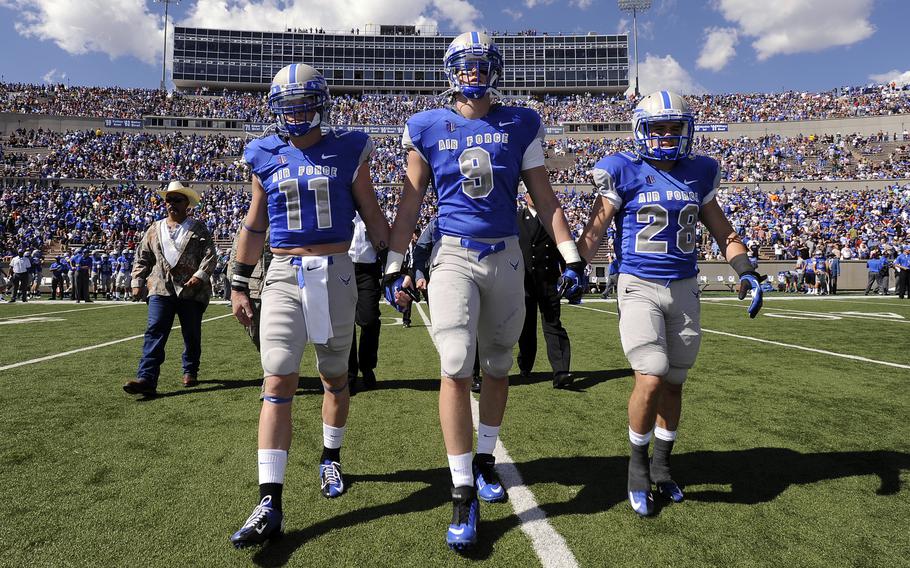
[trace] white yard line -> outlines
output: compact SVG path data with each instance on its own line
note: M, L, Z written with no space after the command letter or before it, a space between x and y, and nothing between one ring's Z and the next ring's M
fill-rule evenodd
M548 521L545 513L538 504L530 488L525 486L520 472L501 441L497 441L494 453L498 472L508 490L509 502L520 521L520 528L530 539L534 550L544 568L574 568L579 565L564 539ZM471 396L471 404L474 426L476 430L479 418L479 404L476 398ZM429 332L430 320L419 303L414 303Z
M19 367L42 362L59 358L82 352L93 350L144 337L144 334L140 334L95 345L85 347L65 352L54 354L38 358L2 366L0 366L0 372ZM224 315L203 319L202 323L208 322L232 316L234 314L230 313ZM173 330L179 329L179 325L170 328Z
M702 328L703 332L711 333L745 340L768 344L841 358L876 364L886 366L903 369L910 369L910 365L902 364L879 360L848 354L835 352L781 342L740 335L714 330ZM618 316L617 312L588 307L581 305L575 305L574 308L584 309Z
M65 310L28 314L23 314L15 316L10 316L0 317L0 320L17 319L31 317L38 317L48 315L66 313L104 309L115 307L123 307L131 305L128 303L126 304L115 304L81 308L77 308Z

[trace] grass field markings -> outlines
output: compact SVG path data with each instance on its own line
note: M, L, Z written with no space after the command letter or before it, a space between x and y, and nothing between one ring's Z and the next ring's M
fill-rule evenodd
M520 529L530 538L534 551L544 568L573 568L578 566L577 561L564 539L548 521L545 513L537 503L532 491L526 486L518 469L502 442L498 439L494 452L498 472L508 490L509 502L520 522ZM478 398L471 396L472 419L476 431L479 419L479 407ZM414 303L429 333L430 320L419 303Z
M14 316L8 316L0 317L0 320L16 319L20 318L42 316L56 314L86 311L104 309L114 307L123 307L131 305L129 304L112 304L101 306L91 307L57 311L29 314L25 314Z
M896 363L868 358L849 354L841 353L775 341L748 336L739 335L721 331L702 328L703 332L710 333L751 341L784 347L847 359L904 369L910 369L910 365ZM575 305L571 307L612 314L613 315L618 315L618 313L579 305Z
M137 339L144 337L144 333L128 337L99 344L85 347L65 352L50 355L38 358L2 366L0 366L0 372L28 365L42 362L75 354L105 347ZM202 324L208 322L228 317L233 317L232 313L222 315L213 317L202 320ZM171 330L176 330L181 327L177 325L171 328Z
M894 301L876 301L881 299L881 297L873 299L865 296L857 296L850 299L844 299L840 297L835 298L827 297L825 301L850 303L856 300L864 299L862 303L903 308L910 308L910 301L906 300L901 300L896 297Z
M15 325L33 323L62 322L67 320L64 318L33 316L26 316L21 318L2 321L0 321L0 326L5 325Z
M764 311L776 311L792 313L796 316L804 315L810 317L802 318L797 317L794 319L829 319L831 320L845 318L872 320L881 322L886 321L906 324L910 322L901 315L890 312L877 313L847 312L814 312L806 310L765 306ZM737 304L730 304L714 302L713 305L737 308L741 306ZM786 317L781 315L767 313L763 313L762 315L774 317Z

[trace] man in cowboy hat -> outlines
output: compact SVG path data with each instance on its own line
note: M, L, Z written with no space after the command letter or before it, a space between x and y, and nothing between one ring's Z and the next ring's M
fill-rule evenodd
M165 346L175 315L179 318L185 346L183 354L183 387L196 386L201 352L201 320L210 299L211 291L210 279L218 259L212 237L204 224L187 215L187 210L200 202L200 196L196 191L176 181L171 181L166 190L157 192L165 201L167 217L152 224L146 232L138 248L131 276L134 296L139 294L139 279L147 278L149 314L142 355L140 360L136 379L128 381L123 387L128 394L155 395L160 367L165 358Z

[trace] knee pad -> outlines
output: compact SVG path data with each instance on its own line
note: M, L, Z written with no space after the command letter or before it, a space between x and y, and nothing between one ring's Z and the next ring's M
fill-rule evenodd
M441 366L441 375L453 378L464 378L472 376L473 372L474 354L474 349L467 346L460 342L455 342L442 340L437 343L439 351Z
M261 353L261 359L263 371L266 376L271 375L287 375L299 372L299 360L295 360L294 354L289 350L279 347L274 347L266 350Z
M645 347L634 349L626 354L631 366L634 370L644 374L662 377L666 376L670 369L669 361L667 355L661 351L656 349Z
M342 354L338 353L333 353L329 357L324 353L319 353L317 365L317 369L320 374L325 377L337 377L347 373L349 353L346 352Z
M481 360L480 358L481 369L487 374L494 377L507 377L513 363L512 348L501 345L492 344L481 349Z
M682 385L686 381L687 377L688 369L686 368L674 367L670 367L667 373L663 379L668 383L676 385Z

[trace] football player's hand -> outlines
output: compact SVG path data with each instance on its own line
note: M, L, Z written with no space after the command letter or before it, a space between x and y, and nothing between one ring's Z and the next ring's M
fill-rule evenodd
M419 301L416 292L412 287L412 283L410 277L398 271L384 275L382 282L382 286L387 303L401 313L411 301Z
M231 290L231 300L232 312L236 319L245 327L249 328L252 324L253 312L248 293L237 290Z
M570 303L579 304L583 295L587 284L587 279L584 273L586 265L585 261L580 261L568 264L557 282L557 293L559 297L563 297L568 299Z
M752 292L752 301L747 311L751 318L755 318L759 312L763 304L763 292L761 288L761 283L767 277L759 275L755 270L743 273L740 277L740 284L738 298L742 301L751 290Z

